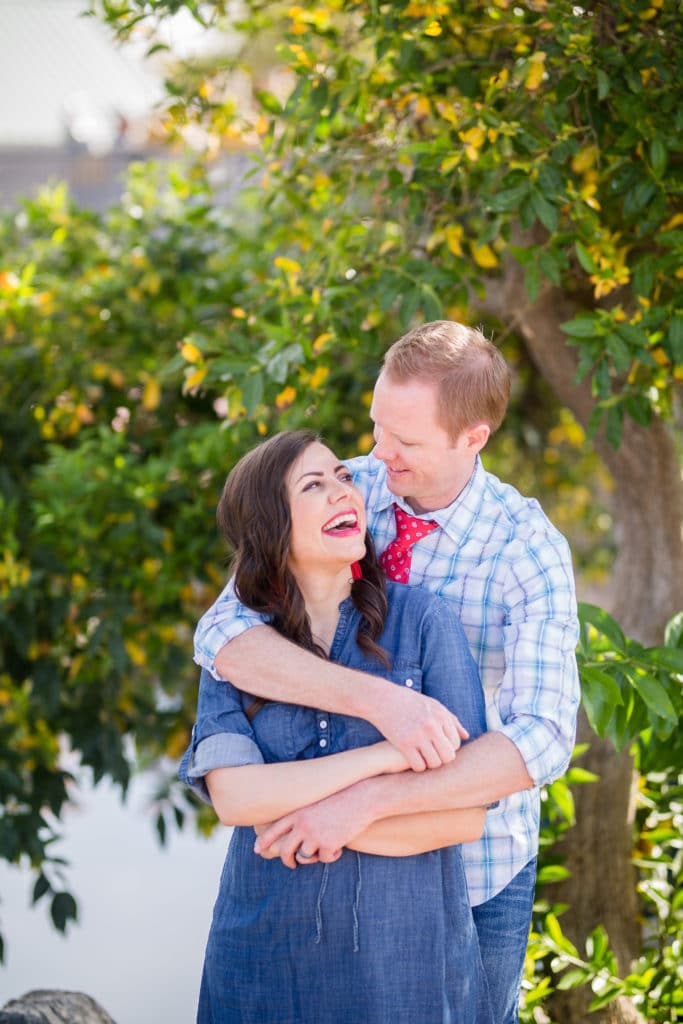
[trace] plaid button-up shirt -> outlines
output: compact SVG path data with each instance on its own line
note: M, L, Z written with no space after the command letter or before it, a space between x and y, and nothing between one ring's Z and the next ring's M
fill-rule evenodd
M488 729L504 733L517 746L537 787L550 782L566 770L574 743L576 715L580 696L575 650L578 639L578 624L571 556L565 539L551 524L535 500L525 498L484 469L479 458L472 477L457 499L443 510L426 512L424 518L436 520L440 526L412 548L410 582L448 599L462 623L485 690ZM537 852L540 810L539 789L535 788L510 795L488 812L483 838L463 846L471 904L476 905L494 897ZM380 554L395 536L394 501L415 517L410 507L387 488L385 464L368 455L349 462L356 484L365 496L369 526ZM195 635L195 661L216 674L214 658L225 643L262 619L240 605L229 586L201 619Z

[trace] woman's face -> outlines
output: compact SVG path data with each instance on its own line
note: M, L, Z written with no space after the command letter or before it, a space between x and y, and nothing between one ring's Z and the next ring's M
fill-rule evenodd
M291 528L289 563L294 573L328 568L337 572L365 555L366 515L362 496L352 482L350 472L327 447L317 441L308 446L292 465L287 475L286 482L290 506Z

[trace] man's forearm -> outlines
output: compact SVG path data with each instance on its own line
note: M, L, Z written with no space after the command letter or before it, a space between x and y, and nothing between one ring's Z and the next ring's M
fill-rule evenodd
M450 762L467 733L458 720L445 706L430 697L377 676L353 670L318 657L283 638L268 626L256 626L242 633L221 649L216 658L217 671L241 690L276 701L296 704L365 719L373 724L407 759L412 769L417 772Z
M471 842L481 837L484 827L486 813L482 807L452 811L428 812L399 816L377 820L347 844L347 848L361 852L394 857L415 855L466 842Z
M242 691L271 700L302 705L371 720L382 697L393 684L383 679L341 666L316 656L283 638L271 627L263 625L247 630L221 649L215 659L216 666L222 677L228 679Z
M361 821L370 822L405 814L413 814L425 811L443 811L485 806L516 792L534 787L520 753L512 742L501 733L489 732L462 747L453 762L425 773L405 773L401 776L382 776L364 781L351 788Z

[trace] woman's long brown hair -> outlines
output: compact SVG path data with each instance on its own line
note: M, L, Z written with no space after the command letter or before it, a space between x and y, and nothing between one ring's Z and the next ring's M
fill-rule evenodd
M328 656L313 638L302 594L288 566L291 531L291 519L286 480L290 467L303 452L320 438L310 430L280 432L245 455L228 475L217 510L219 528L233 550L233 564L235 592L242 603L255 611L269 616L275 629L288 639L323 657ZM367 655L389 667L388 654L376 643L382 632L388 608L384 575L378 564L372 538L366 533L366 553L361 562L362 578L352 581L351 594L354 605L361 615L357 643Z

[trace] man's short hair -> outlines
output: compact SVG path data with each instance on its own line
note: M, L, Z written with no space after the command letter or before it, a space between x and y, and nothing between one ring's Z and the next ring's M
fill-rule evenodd
M440 320L424 324L408 332L391 346L384 356L382 372L392 381L405 382L414 379L436 383L438 390L438 408L440 421L454 442L465 429L485 422L493 433L504 419L510 394L511 376L507 363L497 348L478 330L453 321Z

